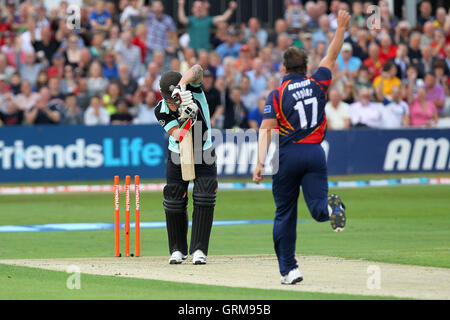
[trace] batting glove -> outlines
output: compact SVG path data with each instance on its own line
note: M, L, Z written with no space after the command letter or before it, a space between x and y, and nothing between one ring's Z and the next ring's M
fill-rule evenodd
M190 104L185 106L183 104L180 108L180 115L179 120L181 121L185 121L189 118L191 118L194 122L197 117L198 112L198 108L197 104L193 102L193 103Z
M191 91L187 90L186 91L186 86L182 86L178 85L179 86L175 86L172 92L171 96L179 106L182 105L186 106L193 103L193 96Z

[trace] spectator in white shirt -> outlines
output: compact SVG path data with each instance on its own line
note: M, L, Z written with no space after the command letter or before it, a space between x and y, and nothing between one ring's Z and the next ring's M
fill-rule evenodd
M250 110L256 107L257 107L258 96L250 90L251 86L250 79L247 75L243 75L241 79L240 86L242 91L241 98L242 101L247 109L248 110Z
M350 106L350 113L351 123L353 127L359 127L380 128L382 119L380 109L378 103L372 101L372 90L367 88L360 90L359 100Z
M157 99L154 91L149 91L146 96L145 99L144 103L139 106L138 113L137 117L135 118L133 123L136 124L154 124L158 123L158 121L155 115L154 110L157 104Z
M340 130L349 129L350 125L350 109L348 104L342 101L342 97L338 90L332 89L329 93L329 99L330 101L326 104L325 109L327 118L328 126L329 130Z
M91 97L91 101L90 106L89 106L84 114L84 121L85 125L91 126L98 125L108 125L110 122L110 116L101 103L101 99L97 96Z
M130 0L128 4L125 8L120 17L120 22L122 26L127 27L135 27L135 22L134 24L133 19L135 19L139 17L140 16L140 12L138 8L138 1L136 0Z
M396 129L409 126L409 107L407 103L401 100L402 92L400 87L394 86L391 92L392 100L387 100L385 106L380 105L381 117L382 128L387 129Z

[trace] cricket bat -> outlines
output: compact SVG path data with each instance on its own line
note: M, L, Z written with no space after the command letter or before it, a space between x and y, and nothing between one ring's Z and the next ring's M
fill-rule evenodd
M194 153L193 148L192 125L192 121L193 120L189 119L182 125L179 140L180 157L182 176L183 181L191 181L195 179Z

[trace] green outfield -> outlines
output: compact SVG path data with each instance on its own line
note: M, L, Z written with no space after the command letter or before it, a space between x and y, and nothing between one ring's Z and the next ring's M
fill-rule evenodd
M348 225L344 233L335 234L328 223L321 224L313 222L301 198L299 202L299 218L310 221L298 224L297 254L320 255L402 264L450 268L450 186L403 186L329 190L339 194L347 205ZM92 275L83 275L83 290L68 290L65 285L66 273L5 265L0 265L0 299L157 299L262 299L350 299L367 298L367 296L236 288ZM109 194L60 194L52 195L0 196L0 225L27 225L57 223L103 222L113 222L113 197ZM114 256L113 230L100 231L0 233L0 260L8 259L101 257ZM213 228L209 255L273 254L272 228L270 224L255 225L219 226ZM270 191L219 191L215 219L224 220L272 219L274 214L273 198ZM142 256L168 256L166 229L142 229ZM141 198L141 221L163 221L162 193L142 193Z

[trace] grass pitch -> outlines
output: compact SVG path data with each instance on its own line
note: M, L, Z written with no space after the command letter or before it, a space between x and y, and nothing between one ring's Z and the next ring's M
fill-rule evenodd
M309 219L311 223L298 224L297 253L333 256L393 263L450 268L450 196L450 186L406 186L396 187L345 189L329 190L340 195L347 207L348 225L345 231L339 234L333 233L328 222L320 224L312 221L301 197L299 201L299 219ZM187 299L306 299L367 298L360 296L234 288L99 276L83 275L85 285L82 290L68 290L65 285L67 273L1 265L0 267L0 299L74 299ZM108 194L4 196L0 197L0 225L17 225L88 222L113 222L113 196ZM113 230L98 231L64 232L0 233L0 259L103 257L114 255ZM238 254L273 254L272 225L241 225L237 226L218 226L213 228L209 255ZM273 219L275 209L271 191L219 191L215 216L216 220ZM141 250L143 256L168 256L166 229L142 229L141 234ZM141 221L163 221L162 193L141 193ZM135 240L131 238L132 248Z

